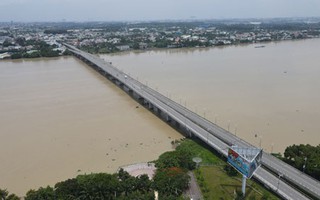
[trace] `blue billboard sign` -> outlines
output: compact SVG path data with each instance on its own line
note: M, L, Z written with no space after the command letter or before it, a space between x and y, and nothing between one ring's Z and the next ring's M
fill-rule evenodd
M248 178L251 178L256 169L260 166L261 159L262 155L262 150L260 149L253 149L255 150L249 149L238 149L238 151L232 148L229 148L228 153L228 163L235 168L235 169ZM248 159L248 158L252 158L253 159Z

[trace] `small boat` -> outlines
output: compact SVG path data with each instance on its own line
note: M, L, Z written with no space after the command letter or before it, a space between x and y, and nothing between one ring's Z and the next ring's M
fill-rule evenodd
M261 46L255 46L255 48L264 48L266 46L263 45L259 45Z

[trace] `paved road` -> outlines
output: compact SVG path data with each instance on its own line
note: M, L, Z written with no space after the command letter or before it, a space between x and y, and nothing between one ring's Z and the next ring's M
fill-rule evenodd
M173 119L179 123L186 126L191 132L214 148L223 155L227 157L227 150L230 145L235 144L240 147L252 147L254 146L244 141L213 123L201 117L177 103L171 100L127 75L103 60L95 56L73 48L69 45L69 49L73 51L74 53L99 66L100 70L106 72L121 82L140 96L162 111L167 113ZM282 180L285 179L297 185L320 199L320 186L319 182L304 174L276 158L264 152L262 160L264 166L272 170L274 173L283 175L280 179L263 168L259 168L255 174L254 177L276 192L285 199L309 199Z
M189 185L189 189L185 192L186 196L193 200L203 200L202 194L200 189L197 183L196 178L193 172L189 172L190 180Z

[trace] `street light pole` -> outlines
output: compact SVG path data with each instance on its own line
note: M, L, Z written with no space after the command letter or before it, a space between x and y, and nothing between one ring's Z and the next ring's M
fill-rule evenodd
M208 139L210 131L210 128L208 128L207 131L207 145L208 143Z
M185 112L185 127L187 131L187 116L188 116Z
M262 137L263 136L259 136L260 140L259 141L259 146L261 150Z
M305 157L304 160L305 161L303 167L303 173L305 173L306 164L307 160L307 157Z
M280 173L278 177L277 191L278 191L280 183L280 180L283 175L283 174Z
M259 137L259 146L261 150L262 137L261 135L255 134L255 138Z

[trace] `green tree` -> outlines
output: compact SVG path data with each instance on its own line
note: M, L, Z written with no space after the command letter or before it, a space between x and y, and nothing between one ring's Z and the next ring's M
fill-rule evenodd
M25 200L55 200L55 193L52 187L48 186L45 188L40 187L38 190L29 190L26 195Z
M192 161L193 155L191 151L187 147L183 146L178 146L175 151L167 152L166 152L159 156L158 160L156 162L156 167L162 169L164 168L177 167L190 170L195 169L196 164Z
M13 194L9 194L9 192L5 189L1 189L0 187L0 200L18 200L20 199L17 195Z
M118 200L126 200L130 199L135 200L154 200L154 194L153 192L143 193L142 193L138 191L135 191L131 193L126 196L122 196L115 198Z
M0 189L0 200L5 200L8 195L8 191L5 189Z
M74 179L69 179L65 181L60 182L55 184L55 193L58 199L63 199L67 200L70 199L75 199L80 196L81 196L81 192L82 190L81 186L78 182L77 179L73 178Z
M131 176L130 177L126 179L121 182L121 188L122 188L125 195L126 196L131 193L135 191L137 188L137 183L135 178Z
M136 178L136 186L137 190L139 190L142 194L147 193L151 191L151 186L152 182L149 179L148 175L144 174Z
M161 169L173 167L179 167L179 162L180 164L178 157L178 153L175 151L171 151L173 152L166 152L160 155L157 161L156 162L156 167L159 169Z
M8 40L5 40L3 43L4 48L5 47L7 47L13 44Z
M186 171L186 170L180 168L174 167L170 168L162 169L157 170L155 175L154 178L154 189L160 192L158 193L162 195L167 195L180 196L183 192L185 190L189 187L188 186L190 178Z
M133 44L132 47L132 48L137 50L138 48L139 50L139 42L138 44L137 42Z
M178 146L176 150L177 151L177 155L179 160L179 167L186 169L192 170L195 169L196 165L194 161L193 163L192 157L193 159L193 154L191 150L185 146Z
M17 195L13 194L11 194L5 199L8 200L20 200L20 199Z
M16 39L16 43L21 46L25 46L26 45L26 41L24 37L19 37Z
M12 55L11 58L14 59L19 59L23 57L21 53L16 53Z
M70 50L66 49L63 53L63 55L66 55L64 56L68 55L72 55L72 52Z
M308 144L306 145L301 144L299 145L294 145L287 147L284 153L284 161L291 165L300 170L304 170L305 172L306 173L315 178L319 180L320 180L320 145L316 146L312 146Z
M119 190L119 182L116 174L110 175L112 174L99 173L97 174L83 175L79 175L77 178L78 183L79 183L81 188L82 188L81 192L82 198L80 199L113 199L116 195L121 193L121 190Z
M121 167L117 174L117 176L120 181L124 181L129 178L130 178L130 174L122 168Z

